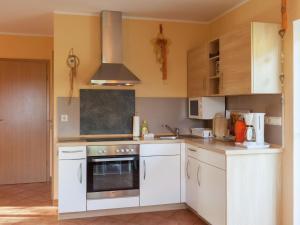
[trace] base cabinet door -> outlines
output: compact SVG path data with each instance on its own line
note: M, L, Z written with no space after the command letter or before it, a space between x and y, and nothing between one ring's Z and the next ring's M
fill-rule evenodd
M196 211L198 210L200 201L199 200L198 194L199 190L199 186L197 182L197 168L199 167L200 163L199 161L191 157L188 157L186 167L186 201L187 205Z
M180 155L175 155L173 156L159 156L141 157L140 164L140 206L160 205L167 204L180 203Z
M198 198L199 202L197 212L212 225L226 225L226 172L223 170L210 165L205 163L200 162L198 165L196 175L198 190Z
M58 205L58 209L59 213L78 212L82 211L86 211L86 159L76 159L72 160L59 160L59 181L58 200L59 198Z

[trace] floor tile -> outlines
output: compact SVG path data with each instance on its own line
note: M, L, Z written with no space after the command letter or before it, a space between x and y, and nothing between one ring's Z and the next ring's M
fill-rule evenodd
M164 211L144 213L119 215L101 217L97 217L81 219L64 220L58 221L57 218L57 206L53 205L50 197L51 187L49 183L35 183L33 184L5 185L0 186L0 225L205 225L205 223L198 218L195 214L187 210Z

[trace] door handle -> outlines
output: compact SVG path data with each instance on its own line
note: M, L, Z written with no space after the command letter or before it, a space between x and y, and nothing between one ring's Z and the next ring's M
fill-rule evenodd
M189 169L189 165L190 161L188 160L186 168L186 174L188 179L190 179L190 176L188 171Z
M146 164L145 160L143 161L144 167L144 181L146 178Z
M81 185L82 183L82 163L80 163L78 170L79 181Z
M199 174L200 168L201 167L199 164L197 171L197 181L199 188L201 185L199 178Z

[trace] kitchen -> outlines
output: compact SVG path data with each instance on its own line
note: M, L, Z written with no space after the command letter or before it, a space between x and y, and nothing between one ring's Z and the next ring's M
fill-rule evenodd
M103 14L73 14L57 11L53 17L54 36L53 77L53 153L51 157L52 197L58 204L58 217L63 221L75 221L80 218L149 212L164 212L189 209L198 218L210 224L242 224L246 219L248 224L280 224L282 150L283 140L283 109L280 78L280 63L281 41L277 33L280 28L279 13L274 13L274 18L262 19L260 15L250 21L260 21L256 23L245 22L246 26L229 27L222 31L209 24L166 20L160 21L148 19L141 20L130 16L123 16L113 28L119 27L123 32L122 36L113 37L114 31L106 30ZM263 121L252 119L248 128L256 134L255 141L249 140L250 144L256 143L260 136L263 141L252 149L235 145L233 137L227 134L234 132L234 125L230 124L230 112L240 111L243 115L250 112L265 113L265 118L260 117ZM102 85L110 79L115 82L120 77L108 78L101 78L103 70L113 71L114 68L103 69L106 63L123 64L126 68L121 70L134 76L134 80L123 79L125 86ZM159 32L160 23L162 24L164 35L169 43L167 53L167 78L161 69L161 65L157 62L155 48L153 42ZM72 85L70 85L70 69L66 64L66 58L73 54L78 58L78 67ZM207 128L212 130L193 129L193 132L208 132L208 136L215 135L220 139L226 136L226 140L218 140L191 135L191 128ZM272 55L265 58L251 58L257 54L262 54L269 48L273 49ZM210 59L210 49L219 54L220 60ZM205 100L220 99L217 109ZM259 76L264 69L268 71L267 80L261 80ZM279 4L270 3L272 12L277 12ZM147 121L149 133L143 131L144 121ZM254 121L265 124L261 130ZM241 7L253 7L249 2ZM134 116L138 116L137 123L133 123ZM234 52L242 46L244 51ZM192 106L194 104L203 105L199 108ZM198 77L199 71L206 77ZM179 137L176 133L175 128L179 128ZM261 45L269 44L265 49ZM70 90L73 84L72 97ZM234 61L235 66L229 66ZM265 204L259 204L258 199Z

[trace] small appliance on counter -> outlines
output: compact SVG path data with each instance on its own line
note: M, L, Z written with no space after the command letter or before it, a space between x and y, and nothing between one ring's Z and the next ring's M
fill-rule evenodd
M191 128L191 134L194 136L196 136L204 138L212 138L213 136L213 131L211 129L205 128Z
M189 98L188 106L189 118L192 119L202 119L204 120L213 119L215 114L218 113L225 113L225 97L200 97L196 98Z
M246 125L245 137L245 141L241 143L237 142L236 141L236 145L241 146L247 148L255 149L258 148L267 148L271 146L269 144L264 142L264 121L265 113L245 113L244 116L245 121Z

